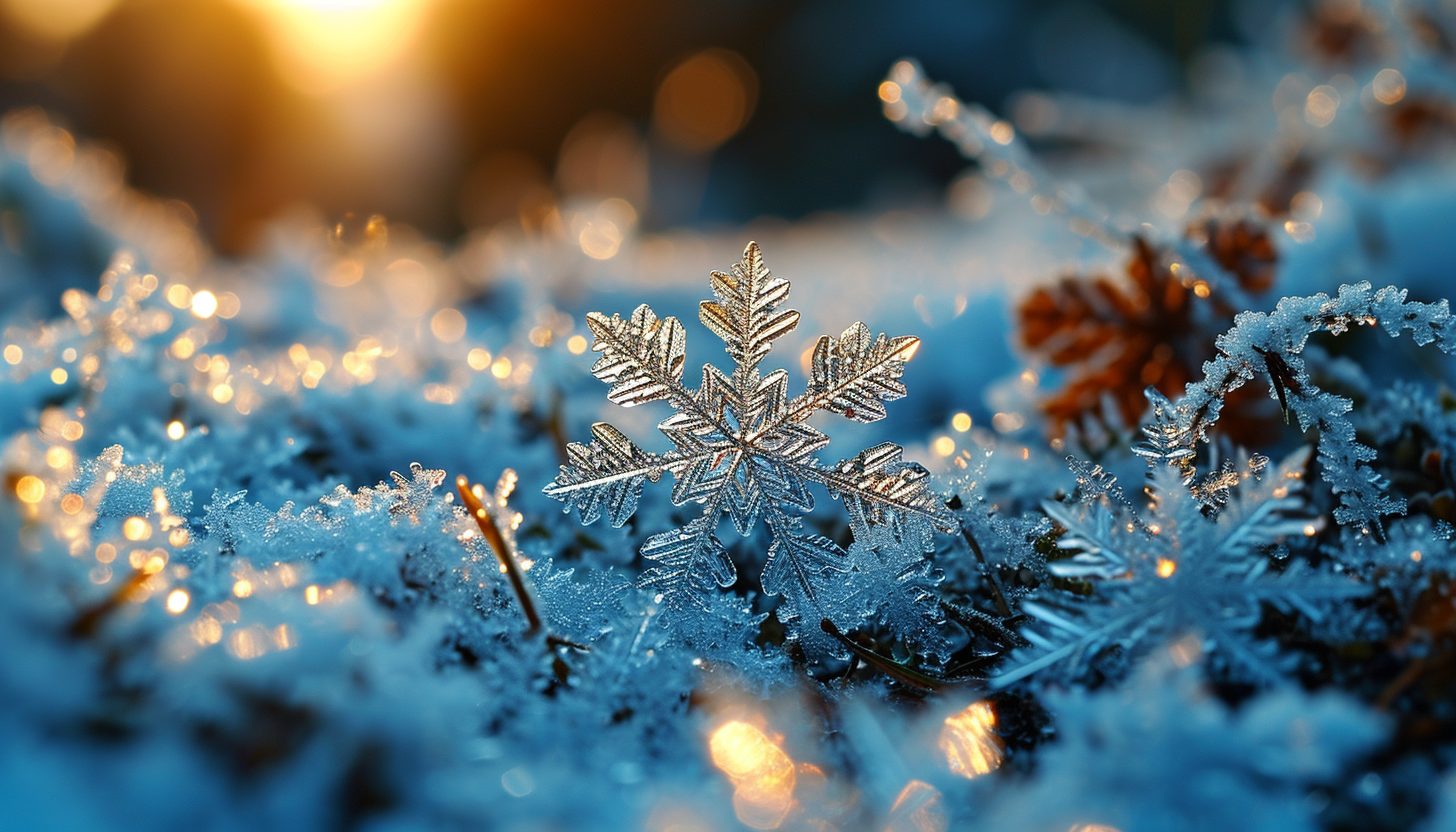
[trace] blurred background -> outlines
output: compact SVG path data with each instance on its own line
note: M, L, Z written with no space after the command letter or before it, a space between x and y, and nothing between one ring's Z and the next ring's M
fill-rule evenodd
M227 255L251 251L268 220L302 203L331 215L380 213L444 241L515 216L527 222L566 196L617 197L627 202L641 228L693 227L939 200L947 182L965 165L948 142L920 141L887 125L873 91L893 59L912 54L966 98L999 109L1015 90L1042 86L1142 102L1179 92L1191 61L1210 42L1239 42L1259 32L1260 2L1132 0L915 0L886 4L839 0L705 0L701 2L568 0L0 0L0 111L39 105L78 136L107 145L124 162L128 182L142 190L187 203L203 238Z

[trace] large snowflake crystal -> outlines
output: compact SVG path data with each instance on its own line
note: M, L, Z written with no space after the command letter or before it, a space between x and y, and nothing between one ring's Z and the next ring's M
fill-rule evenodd
M722 514L728 514L741 535L749 535L762 515L772 537L761 579L763 591L784 597L780 619L802 619L814 629L850 596L841 575L853 566L843 549L831 540L803 532L802 516L814 507L807 485L817 482L845 504L855 539L877 538L919 547L930 527L952 530L955 522L941 500L929 489L924 468L901 460L902 448L887 442L829 467L815 457L830 439L807 422L820 409L863 423L884 418L884 402L905 396L902 369L920 344L915 336L874 336L863 323L854 323L837 338L822 336L813 350L811 376L805 393L790 398L786 370L759 371L775 340L796 328L799 312L780 308L789 293L789 283L768 273L756 243L750 243L730 274L713 272L710 283L717 300L701 302L700 321L721 338L736 365L730 377L708 364L696 391L684 386L685 342L683 325L674 317L660 318L645 304L627 318L591 313L586 317L601 356L592 371L611 386L608 399L625 407L666 400L676 411L658 426L675 447L660 455L641 450L612 425L596 423L591 443L569 445L569 462L545 492L577 508L585 524L604 516L617 527L633 514L645 482L672 473L674 504L701 503L702 514L678 529L650 537L640 551L656 564L642 575L642 584L656 588L674 610L736 580L736 569L716 533Z

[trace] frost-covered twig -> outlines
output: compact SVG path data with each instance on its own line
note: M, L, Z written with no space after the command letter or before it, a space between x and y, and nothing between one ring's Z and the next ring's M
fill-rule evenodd
M1148 441L1136 451L1153 462L1173 462L1186 470L1197 443L1207 441L1227 396L1262 372L1270 375L1271 385L1287 415L1294 412L1301 429L1319 428L1318 455L1326 480L1342 502L1333 512L1338 522L1379 530L1382 515L1404 513L1404 500L1385 495L1382 478L1367 464L1376 452L1357 441L1354 427L1347 415L1353 405L1349 399L1319 389L1312 380L1301 357L1310 336L1323 330L1338 335L1358 325L1380 325L1392 338L1409 329L1418 345L1435 342L1444 352L1453 352L1453 320L1445 299L1430 304L1406 300L1408 291L1391 287L1376 290L1367 282L1342 286L1334 298L1324 294L1282 299L1272 313L1246 312L1236 317L1234 327L1216 340L1218 355L1203 365L1205 379L1188 385L1182 398L1173 404L1151 387L1146 394L1153 403L1154 422L1143 429Z
M508 523L504 533L491 512L486 506L484 488L478 484L473 487L463 475L456 478L457 491L467 511L477 524L483 536L495 554L510 583L529 625L528 634L533 634L541 628L541 620L525 577L516 558L513 543L508 543L505 535L511 531ZM515 472L507 469L498 485L495 502L499 505L504 503L503 491L508 494L516 479Z
M1126 236L1108 222L1106 209L1093 203L1078 185L1059 181L1049 174L1016 134L1015 128L979 104L960 101L946 84L933 82L916 62L904 59L894 64L880 90L886 116L907 132L923 137L934 128L968 159L979 160L989 175L1005 180L1017 193L1030 194L1031 206L1040 213L1053 213L1066 216L1072 231L1118 251L1125 245Z

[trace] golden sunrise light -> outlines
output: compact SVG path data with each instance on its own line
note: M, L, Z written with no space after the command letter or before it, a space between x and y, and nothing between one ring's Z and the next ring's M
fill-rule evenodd
M267 25L279 74L293 87L308 94L324 94L361 82L393 65L413 46L420 33L430 0L238 0L259 12Z

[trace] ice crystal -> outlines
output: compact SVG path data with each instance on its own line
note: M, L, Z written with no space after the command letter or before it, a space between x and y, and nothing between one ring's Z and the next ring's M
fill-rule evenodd
M1045 576L1046 560L1033 543L1052 529L1043 513L1034 510L1019 514L993 501L988 493L988 457L984 457L966 474L950 482L954 496L950 504L955 512L966 551L948 562L947 567L958 585L964 586L982 583L989 589L997 614L1004 619L1012 616L1015 597L1021 595L1022 575L1034 582ZM1088 466L1095 469L1095 480L1116 489L1115 478L1105 474L1099 466ZM1006 580L1011 577L1019 578L1012 584Z
M1148 641L1161 642L1193 634L1217 647L1216 655L1241 676L1269 683L1282 675L1273 646L1259 642L1253 633L1265 603L1319 621L1325 602L1364 591L1354 581L1315 573L1298 559L1287 557L1282 571L1276 572L1267 551L1315 533L1319 521L1304 515L1302 493L1308 449L1293 454L1270 472L1257 462L1245 460L1225 506L1211 517L1173 465L1153 470L1151 506L1143 513L1103 497L1080 506L1047 501L1043 510L1066 531L1057 542L1065 557L1049 562L1048 571L1066 587L1080 586L1093 597L1053 588L1020 604L1036 623L1022 633L1035 646L994 680L1005 685L1051 665L1066 662L1066 672L1076 677L1103 651L1116 645L1126 652L1142 652Z
M802 518L815 504L806 486L817 482L845 504L855 538L867 541L873 528L887 531L894 545L921 547L930 527L954 528L948 510L928 486L925 469L902 460L901 447L887 442L834 465L821 465L816 455L830 439L807 422L818 410L864 423L884 417L884 402L904 397L903 368L920 344L916 337L875 335L862 323L853 324L838 337L822 336L813 349L807 392L790 398L786 370L759 371L774 341L797 327L799 312L780 308L789 293L789 282L769 274L756 243L750 243L731 273L713 272L710 283L716 299L701 302L700 321L723 340L735 366L730 376L708 364L696 391L684 385L685 339L683 326L675 317L660 318L644 303L627 318L591 313L587 319L601 357L592 368L597 378L611 385L608 400L627 407L664 400L677 411L658 425L675 447L661 455L642 450L610 424L594 424L591 443L569 445L569 462L545 492L576 508L585 524L602 516L618 527L633 514L645 482L673 475L673 504L701 503L702 513L678 529L653 535L642 545L641 555L656 564L644 572L639 582L660 592L670 613L703 606L702 594L734 584L738 573L716 531L725 513L742 536L750 534L762 515L772 537L760 581L765 592L783 597L778 616L785 622L804 620L797 633L817 633L822 618L851 624L834 599L845 590L842 574L853 568L906 570L913 564L853 562L836 542L804 530Z
M1346 569L1389 596L1400 616L1410 616L1420 593L1431 587L1433 575L1453 573L1453 529L1445 523L1420 516L1412 516L1391 521L1383 540L1376 540L1347 528L1339 539L1340 546L1330 546L1329 555ZM1350 640L1358 636L1369 636L1369 627L1356 616L1349 621L1342 621L1335 629L1337 634Z
M1411 513L1428 514L1447 523L1456 523L1456 401L1448 390L1434 391L1408 381L1397 381L1389 389L1370 396L1354 415L1357 431L1362 435L1369 436L1379 456L1372 462L1390 482L1392 488L1407 496ZM1357 391L1369 389L1369 381L1362 378L1347 385Z

